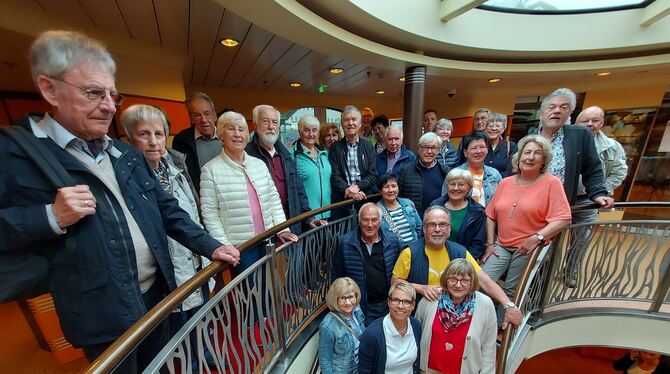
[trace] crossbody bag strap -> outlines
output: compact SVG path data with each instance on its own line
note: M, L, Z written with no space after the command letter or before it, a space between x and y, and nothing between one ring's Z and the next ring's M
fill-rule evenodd
M399 237L401 236L398 228L395 223L392 219L387 209L383 204L380 203L376 204L379 206L383 217L388 222L390 230Z
M335 313L331 311L330 314L340 323L345 327L359 340L360 340L361 336L359 333L352 329L350 325L343 320L340 316Z

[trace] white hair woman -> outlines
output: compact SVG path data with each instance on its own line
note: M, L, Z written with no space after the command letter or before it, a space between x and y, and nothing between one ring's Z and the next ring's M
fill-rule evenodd
M304 185L307 196L309 208L313 210L331 204L331 190L330 179L332 172L332 168L328 159L328 151L317 143L320 124L319 120L315 117L310 115L305 115L300 118L298 124L298 129L300 137L299 141L290 149L295 159L297 172ZM326 219L330 217L330 211L314 217L318 219Z
M439 136L442 141L442 145L436 158L442 164L449 168L457 167L460 156L450 139L453 129L453 124L451 120L444 118L442 118L437 121L435 128L435 133Z

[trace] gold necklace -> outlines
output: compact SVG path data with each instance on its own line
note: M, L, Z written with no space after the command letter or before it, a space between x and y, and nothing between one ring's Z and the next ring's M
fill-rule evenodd
M516 208L517 207L519 202L523 197L527 191L528 190L528 186L524 186L519 183L519 176L517 175L515 179L515 189L514 196L515 200L512 205L512 207L509 213L508 214L508 218L513 218ZM519 185L523 187L523 191L521 195L519 197L518 193L518 189Z

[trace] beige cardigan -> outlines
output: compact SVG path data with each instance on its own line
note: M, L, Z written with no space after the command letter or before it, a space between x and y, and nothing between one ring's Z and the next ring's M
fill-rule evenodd
M495 310L492 300L482 293L476 291L475 309L465 343L461 373L466 374L479 373L486 374L495 372L496 347L497 319ZM415 317L422 323L422 334L420 348L421 355L419 367L421 372L427 372L428 358L432 333L432 328L437 309L437 301L430 302L423 298L418 305Z

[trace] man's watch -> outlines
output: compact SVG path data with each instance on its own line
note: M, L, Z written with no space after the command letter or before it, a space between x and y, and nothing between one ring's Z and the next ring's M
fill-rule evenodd
M516 306L514 302L510 301L506 303L504 309L506 310L511 308L515 308Z
M540 241L544 241L544 236L538 232L539 233L535 233L534 236L536 236Z

